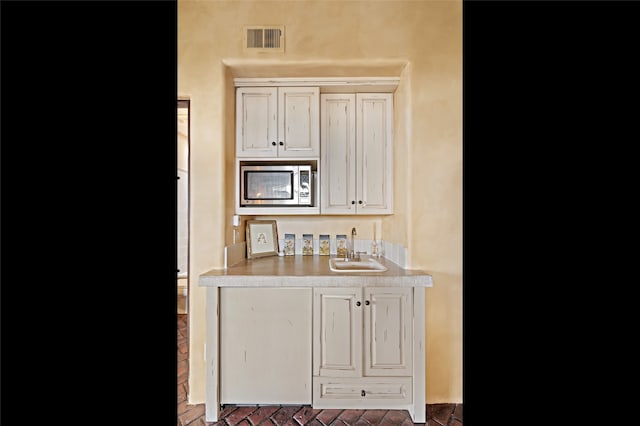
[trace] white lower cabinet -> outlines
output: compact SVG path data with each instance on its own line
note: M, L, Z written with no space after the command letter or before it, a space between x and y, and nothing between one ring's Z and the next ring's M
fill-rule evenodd
M413 287L368 287L338 288L313 288L313 408L369 408L410 409L413 401Z
M312 331L311 316L312 288L220 288L220 404L310 404L312 391L311 380L311 335Z

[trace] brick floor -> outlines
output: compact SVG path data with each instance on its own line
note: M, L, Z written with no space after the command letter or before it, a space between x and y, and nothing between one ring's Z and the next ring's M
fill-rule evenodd
M248 419L252 425L258 425L266 420L280 408L276 406L263 406L260 407L248 416Z
M243 406L239 407L231 405L224 406L220 415L220 420L216 422L205 422L205 404L188 405L188 314L178 314L178 337L177 341L178 351L178 417L177 422L178 426L403 426L414 425L409 414L406 410L368 410L314 409L308 405L294 406ZM463 426L463 404L426 404L427 426Z

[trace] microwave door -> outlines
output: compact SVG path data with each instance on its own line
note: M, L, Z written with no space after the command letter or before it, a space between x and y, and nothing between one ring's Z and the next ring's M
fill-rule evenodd
M244 203L250 205L298 205L296 186L298 178L297 172L293 170L256 170L254 171L245 171L245 190Z

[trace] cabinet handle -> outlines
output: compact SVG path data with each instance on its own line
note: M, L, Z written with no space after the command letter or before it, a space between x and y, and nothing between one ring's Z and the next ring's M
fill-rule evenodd
M361 302L359 301L357 301L356 304L356 306L359 306L357 307L361 306Z
M368 300L366 300L365 303L365 305L368 305L366 306L370 305L370 301Z
M274 140L272 143L272 146L276 146L276 142Z
M279 143L280 146L283 146L284 144L281 140Z
M366 396L366 394L365 390L361 390L361 396L364 397Z

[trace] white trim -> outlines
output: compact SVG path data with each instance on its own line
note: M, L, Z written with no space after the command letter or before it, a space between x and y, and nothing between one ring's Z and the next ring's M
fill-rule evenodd
M178 296L185 296L185 298L188 294L188 289L187 285L178 285L177 288L177 292Z
M369 90L376 90L394 92L400 81L400 77L302 77L298 78L294 77L286 78L234 78L234 87L266 87L283 86L292 87L319 86L321 91L330 90L341 87L346 88L352 88L360 86L364 86Z
M413 407L409 409L412 418L415 423L425 423L426 421L426 354L425 341L426 337L425 320L426 315L425 310L425 288L415 286L413 290L414 340L413 367Z
M218 357L219 351L219 287L211 287L206 289L206 336L205 357L206 363L205 367L206 377L205 410L205 422L214 422L218 421L220 413L219 374L219 361Z

